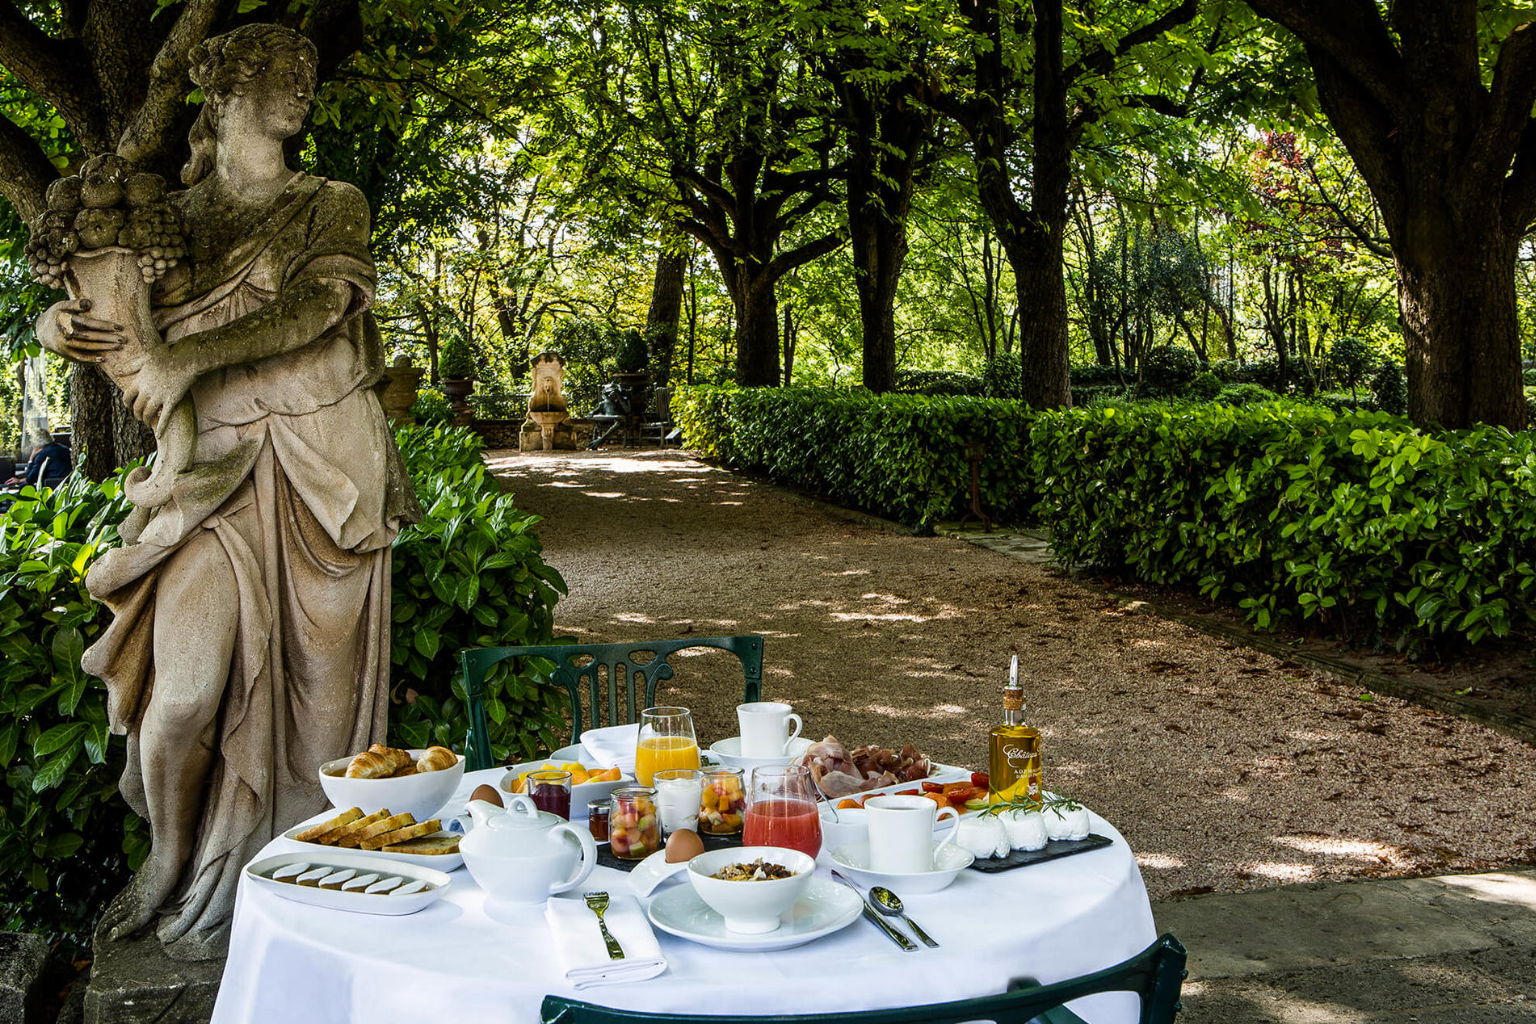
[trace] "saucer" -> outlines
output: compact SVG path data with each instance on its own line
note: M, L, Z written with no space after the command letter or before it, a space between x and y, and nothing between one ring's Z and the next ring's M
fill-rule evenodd
M759 767L788 765L807 751L813 741L804 737L797 737L789 742L786 754L779 757L756 758L746 757L741 754L740 737L731 737L717 741L709 749L709 753L727 767L738 767L748 770Z
M975 859L972 853L951 843L942 847L937 840L933 845L936 862L934 869L925 872L907 873L877 872L869 867L870 844L867 840L843 845L833 850L831 856L835 863L846 870L864 887L883 886L902 896L935 893L949 886L959 874L971 865Z
M670 934L711 947L740 951L773 951L806 944L845 928L861 916L865 907L858 895L848 888L823 878L812 878L803 896L786 911L777 930L762 934L744 934L728 931L722 916L703 901L691 885L677 886L663 891L651 900L647 915L654 926Z

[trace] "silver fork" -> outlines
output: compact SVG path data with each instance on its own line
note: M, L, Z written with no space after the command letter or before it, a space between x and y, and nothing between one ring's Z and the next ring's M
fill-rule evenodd
M596 915L611 960L624 959L625 955L621 945L611 934L604 921L604 914L609 905L610 899L607 891L584 893L586 904Z

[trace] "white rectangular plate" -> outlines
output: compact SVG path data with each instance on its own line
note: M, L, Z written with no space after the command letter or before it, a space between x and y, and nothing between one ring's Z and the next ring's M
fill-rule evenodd
M336 810L332 809L323 815L297 826L283 833L283 838L292 842L305 851L307 856L312 855L318 858L331 851L338 853L351 854L375 860L384 859L401 862L450 873L463 865L462 857L459 853L441 854L407 854L331 846L297 840L296 836L314 824L336 815ZM445 829L431 835L436 836L451 834Z
M970 769L957 766L930 763L930 775L923 779L893 785L853 794L848 797L829 798L834 806L840 799L853 798L863 799L872 796L887 795L913 789L921 791L923 783L947 784L964 781L969 782L972 773Z
M258 860L246 866L245 873L250 883L267 889L286 900L333 910L389 916L401 916L416 913L442 897L452 883L449 875L442 871L423 867L400 860L317 846L314 852L280 854ZM383 877L395 875L411 880L426 881L432 888L422 892L398 897L385 894L371 895L305 886L273 880L270 875L284 865L306 861L316 867L353 868L362 873L378 873Z

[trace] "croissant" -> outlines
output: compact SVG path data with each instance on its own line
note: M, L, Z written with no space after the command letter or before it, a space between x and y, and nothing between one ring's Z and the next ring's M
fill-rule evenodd
M458 761L457 755L447 748L439 746L434 746L427 749L422 756L416 763L417 772L429 772L442 770L453 767Z
M370 750L357 754L348 765L345 772L345 777L349 778L372 779L389 777L396 769L394 761L391 757Z
M397 748L392 748L380 743L376 743L369 747L369 751L384 756L389 757L392 761L396 770L411 764L413 759L408 751Z

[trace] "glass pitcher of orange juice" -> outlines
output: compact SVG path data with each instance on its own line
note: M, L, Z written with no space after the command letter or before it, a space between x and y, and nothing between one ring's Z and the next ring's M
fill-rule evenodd
M642 711L638 739L636 759L636 779L641 785L652 786L656 771L686 768L696 769L700 768L700 753L689 709L677 707L656 707Z

